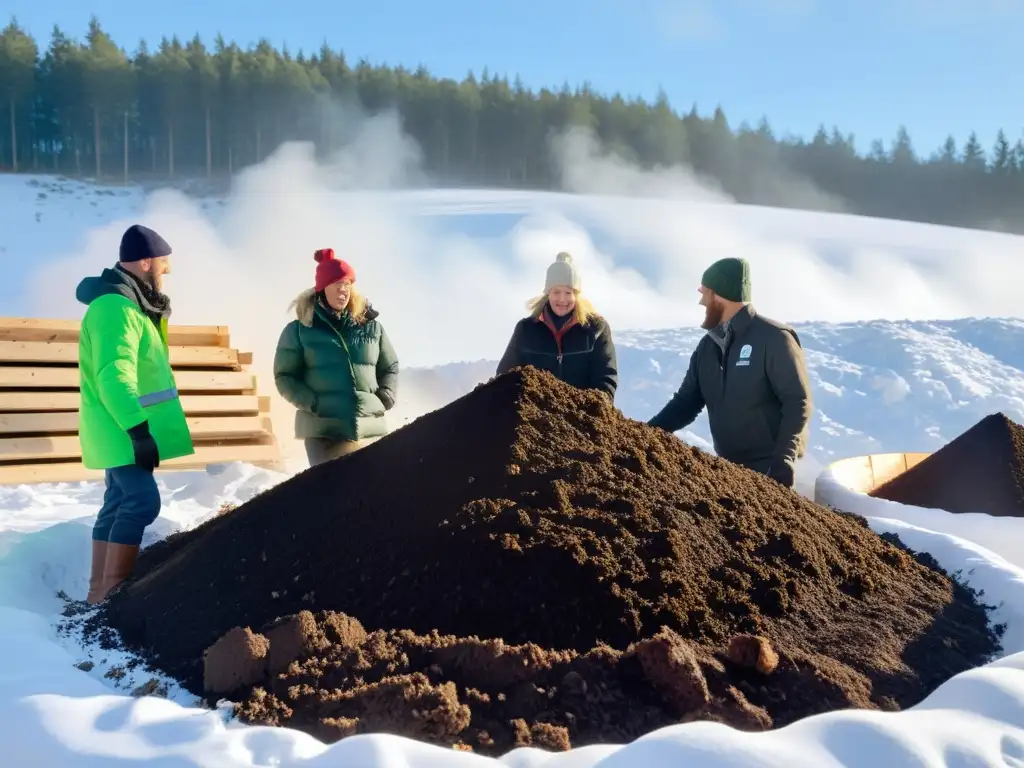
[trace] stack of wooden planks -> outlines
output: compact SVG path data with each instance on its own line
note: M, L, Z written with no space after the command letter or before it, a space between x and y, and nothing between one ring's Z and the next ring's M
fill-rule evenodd
M102 473L83 468L78 437L79 378L77 344L80 324L74 321L0 317L0 485L48 482L69 482L102 478ZM170 358L196 449L196 454L162 463L161 470L195 469L222 462L241 461L279 470L281 457L269 416L270 398L257 395L257 377L247 370L253 355L231 348L229 329L223 326L171 326L169 330Z

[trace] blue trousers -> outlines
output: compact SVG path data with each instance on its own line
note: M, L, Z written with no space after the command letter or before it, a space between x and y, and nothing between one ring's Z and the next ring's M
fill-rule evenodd
M155 521L161 509L161 497L153 473L134 465L130 465L106 470L104 499L91 535L94 540L127 545L140 545L146 527Z

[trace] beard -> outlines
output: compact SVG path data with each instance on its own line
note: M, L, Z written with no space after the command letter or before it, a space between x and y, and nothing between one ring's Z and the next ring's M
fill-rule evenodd
M156 275L152 273L144 273L140 279L148 296L149 301L157 308L169 308L169 299L163 292L163 279L162 275Z
M705 316L701 328L705 330L710 330L721 324L724 313L724 309L719 302L714 301L705 308Z

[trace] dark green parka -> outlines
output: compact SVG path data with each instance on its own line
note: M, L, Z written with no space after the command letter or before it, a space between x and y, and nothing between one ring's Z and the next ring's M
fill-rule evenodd
M380 313L368 306L364 323L355 323L347 312L338 315L324 305L310 289L300 295L296 302L296 319L287 325L280 336L274 362L275 383L282 397L297 408L295 423L296 438L303 439L316 437L338 440L357 440L382 436L387 433L385 412L393 407L396 401L399 364L397 356L378 317Z

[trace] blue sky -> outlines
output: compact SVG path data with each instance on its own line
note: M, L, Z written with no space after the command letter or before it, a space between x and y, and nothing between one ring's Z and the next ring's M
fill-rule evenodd
M71 35L81 36L93 12L117 41L131 51L141 37L153 41L167 33L189 38L196 32L211 40L218 32L245 45L264 36L293 50L317 48L325 38L353 59L426 66L436 74L460 78L471 68L518 74L532 87L588 80L598 89L652 97L661 86L677 108L686 111L694 101L703 114L721 103L734 126L767 115L777 133L795 132L809 137L821 122L855 133L861 152L873 138L891 139L900 123L907 125L918 150L930 154L950 132L961 142L975 129L987 149L1002 126L1014 142L1024 130L1024 101L1018 97L1022 0L544 0L392 0L388 2L309 0L288 4L266 0L176 0L152 5L138 0L7 0L4 7L44 42L55 22Z

